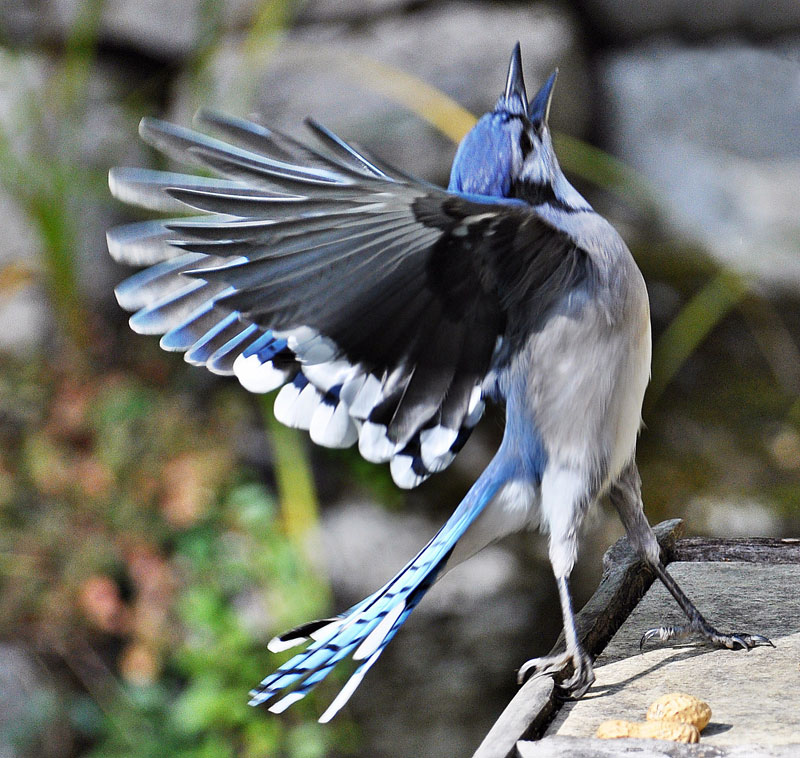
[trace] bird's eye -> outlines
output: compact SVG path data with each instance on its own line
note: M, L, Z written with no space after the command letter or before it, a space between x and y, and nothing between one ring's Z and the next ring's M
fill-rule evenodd
M520 148L522 152L524 158L530 153L533 148L533 143L530 136L526 131L522 131L520 138Z

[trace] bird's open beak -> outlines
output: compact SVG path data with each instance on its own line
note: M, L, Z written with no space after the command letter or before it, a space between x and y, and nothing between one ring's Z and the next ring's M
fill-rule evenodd
M531 121L535 124L547 124L548 121L553 89L558 73L558 69L555 69L530 103L528 110L528 114Z
M510 103L516 98L520 98L523 105L527 103L527 96L523 77L520 45L518 41L514 48L509 65L504 95L506 101Z

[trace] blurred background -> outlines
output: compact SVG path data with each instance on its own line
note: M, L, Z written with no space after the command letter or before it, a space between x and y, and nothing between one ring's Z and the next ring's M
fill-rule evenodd
M182 756L182 758L469 755L515 691L515 669L550 648L561 624L543 539L529 536L495 545L448 575L425 599L337 720L325 728L314 722L343 676L279 717L246 706L246 691L279 663L264 647L274 632L346 607L387 580L441 525L491 455L502 433L502 414L490 412L452 467L410 494L397 491L384 467L363 463L354 451L323 451L271 419L271 403L158 350L157 341L131 333L111 291L128 274L106 255L105 229L140 216L110 199L105 178L111 165L167 166L136 137L139 117L153 114L187 125L201 104L262 120L292 133L307 114L387 160L427 180L445 184L457 137L500 95L512 46L520 39L529 92L560 66L551 119L566 172L627 239L649 282L656 348L639 454L650 521L683 515L690 533L729 536L798 534L800 519L800 7L796 1L582 0L561 3L406 0L0 0L0 757ZM579 606L597 586L602 553L622 530L605 505L591 517L574 583Z

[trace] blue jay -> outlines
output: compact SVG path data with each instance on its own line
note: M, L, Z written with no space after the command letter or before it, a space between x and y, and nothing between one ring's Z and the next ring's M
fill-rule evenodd
M583 517L601 496L608 493L632 541L687 614L688 625L648 630L644 638L674 639L695 632L717 646L746 649L770 642L760 635L719 633L700 615L661 563L658 544L643 512L635 450L651 356L648 294L641 274L621 237L566 180L554 153L547 120L556 72L528 102L518 44L511 57L505 89L492 111L481 118L458 147L447 191L418 180L347 144L318 123L306 121L316 145L256 124L205 111L197 117L222 138L218 139L149 118L141 121L140 136L170 157L216 172L221 179L120 167L109 174L114 196L152 210L200 214L126 225L108 232L109 253L118 261L148 267L121 283L115 293L135 332L160 335L163 349L184 352L186 360L220 374L234 374L247 390L264 393L280 388L273 409L280 422L309 431L312 441L330 447L357 446L367 461L388 462L396 484L409 489L449 465L480 418L487 398L505 403L506 426L499 450L445 524L393 579L343 614L299 626L269 643L274 652L310 643L251 691L251 701L278 713L300 700L341 661L352 658L358 667L319 720L325 723L341 708L430 587L444 571L507 533L537 529L545 533L562 608L566 652L526 662L519 676L555 675L564 693L579 698L595 680L591 661L577 635L569 587Z

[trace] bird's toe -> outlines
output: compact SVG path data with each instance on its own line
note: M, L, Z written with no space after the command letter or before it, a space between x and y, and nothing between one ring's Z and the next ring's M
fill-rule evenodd
M681 640L693 634L700 636L707 643L716 647L734 650L748 650L761 645L775 647L770 639L762 635L743 633L722 633L707 623L700 622L681 626L662 626L649 629L644 632L640 640L640 649L642 649L647 641L654 639L664 642Z
M558 690L562 697L578 699L586 692L595 680L595 676L591 660L585 652L581 651L574 654L569 653L532 659L523 664L518 672L518 683L522 684L528 679L551 675L556 677Z
M562 672L571 661L571 657L566 654L561 655L548 656L531 659L524 663L520 668L517 675L518 684L522 684L529 679L544 676L558 674Z
M559 683L559 689L563 695L571 699L579 699L584 695L595 681L595 676L591 660L586 656L581 656L573 659L574 672L569 678Z

